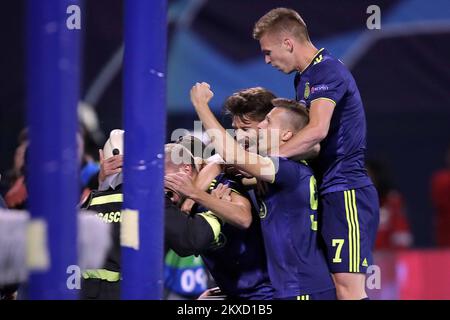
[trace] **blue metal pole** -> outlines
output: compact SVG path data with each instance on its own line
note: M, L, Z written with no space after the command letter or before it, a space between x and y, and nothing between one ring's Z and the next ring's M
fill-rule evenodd
M163 284L163 185L166 108L166 45L167 41L166 0L125 0L125 41L124 64L124 110L125 132L124 191L124 209L134 210L138 216L138 245L133 248L122 242L122 277L121 294L123 299L161 299Z
M66 273L68 266L77 264L76 245L76 207L79 194L77 181L78 169L76 137L77 125L77 106L79 94L80 50L81 30L69 30L65 22L69 16L66 11L70 5L80 5L80 0L27 0L27 120L30 141L27 159L27 183L29 195L29 206L33 220L40 220L46 227L46 233L35 232L32 236L43 235L47 243L47 259L36 259L50 264L41 263L38 270L31 270L29 288L29 299L77 299L77 290L70 290L67 285L68 274ZM46 256L43 252L35 252L32 254ZM38 241L38 237L30 241Z

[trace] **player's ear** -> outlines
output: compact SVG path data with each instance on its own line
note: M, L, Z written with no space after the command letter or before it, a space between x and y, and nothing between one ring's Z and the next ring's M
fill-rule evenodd
M283 39L282 45L287 51L292 52L293 52L293 45L294 47L292 40L288 38L284 38L284 41Z
M282 133L281 138L283 142L285 142L289 140L293 137L293 132L289 130L286 130Z

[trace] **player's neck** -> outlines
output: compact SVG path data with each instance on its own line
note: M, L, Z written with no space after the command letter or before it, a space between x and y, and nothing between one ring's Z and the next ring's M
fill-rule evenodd
M298 52L299 53L297 59L298 59L297 66L297 71L302 72L309 66L319 50L311 43L309 42L304 45Z

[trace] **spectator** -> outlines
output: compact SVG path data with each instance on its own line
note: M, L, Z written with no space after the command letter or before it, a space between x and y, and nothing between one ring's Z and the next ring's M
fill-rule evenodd
M439 170L432 175L431 182L431 191L432 201L435 211L435 227L437 239L437 245L440 247L450 247L450 144L446 154L446 168Z
M375 246L375 250L391 250L409 248L413 242L413 238L405 211L405 206L403 197L400 192L393 188L384 166L377 162L373 161L367 161L367 170L378 191L380 204L380 219Z
M8 208L13 209L24 209L27 197L27 192L25 184L25 155L28 144L27 129L23 129L20 134L18 140L18 146L16 149L14 156L13 168L8 172L6 179L6 183L8 184L8 188L4 199Z

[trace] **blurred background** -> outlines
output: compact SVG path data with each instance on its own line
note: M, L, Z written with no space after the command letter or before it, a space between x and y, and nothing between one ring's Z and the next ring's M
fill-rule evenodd
M363 99L368 123L368 168L380 192L381 212L379 236L377 240L378 263L382 269L382 290L374 290L371 294L376 298L450 298L450 253L443 248L450 247L450 3L446 0L321 0L276 1L272 0L173 0L169 1L168 100L167 141L176 128L192 129L196 117L189 101L189 90L196 81L210 82L215 95L212 105L216 113L228 124L221 112L222 103L228 95L243 88L258 86L266 87L281 97L294 98L293 75L287 76L266 65L257 42L251 38L253 24L268 10L280 6L296 9L307 23L312 41L318 48L325 47L344 62L354 75ZM82 16L82 31L84 35L80 114L85 130L85 153L89 160L95 161L109 131L122 125L123 0L85 0L85 9ZM0 172L2 176L0 192L9 207L18 207L25 196L15 189L22 165L24 136L26 95L25 88L25 0L3 1L0 19L2 48L0 56ZM381 8L381 30L369 30L366 25L368 6L374 4Z

